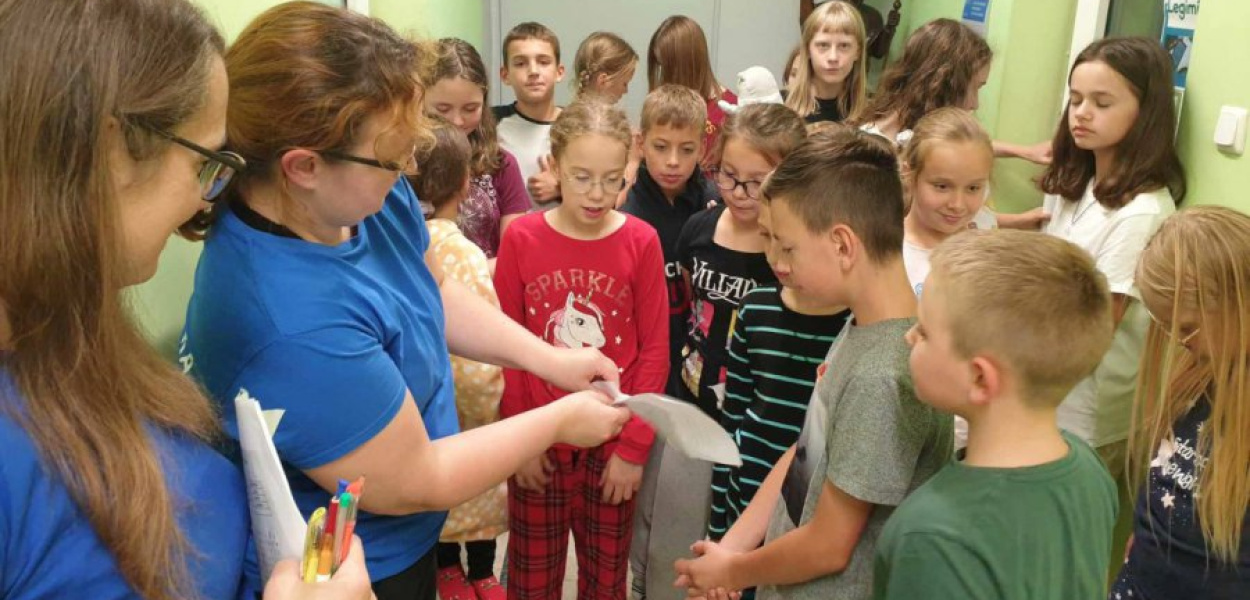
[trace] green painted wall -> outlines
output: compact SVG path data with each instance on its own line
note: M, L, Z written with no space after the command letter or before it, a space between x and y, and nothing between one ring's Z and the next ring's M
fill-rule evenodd
M200 250L199 245L174 237L169 242L162 256L160 267L152 280L134 290L130 296L133 308L154 344L166 355L174 356L193 284L193 277ZM485 28L481 2L470 0L370 0L370 13L384 20L403 33L425 38L448 36L460 37L479 45ZM254 17L283 0L194 0L218 26L228 40L232 40ZM331 4L339 3L327 0Z
M370 0L370 13L382 19L399 31L414 37L429 39L444 37L459 37L480 48L486 27L482 0Z
M1212 140L1220 105L1250 107L1250 78L1243 76L1245 65L1250 64L1250 2L1243 0L1204 0L1201 5L1180 125L1179 146L1182 160L1188 171L1189 195L1186 203L1219 204L1233 207L1250 214L1250 157L1225 155L1217 150Z

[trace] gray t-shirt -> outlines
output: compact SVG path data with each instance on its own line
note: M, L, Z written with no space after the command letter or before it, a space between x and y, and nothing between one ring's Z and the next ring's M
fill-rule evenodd
M819 369L818 380L793 461L783 483L780 499L770 521L766 543L812 520L825 480L849 495L876 505L844 571L797 585L761 587L760 600L779 598L835 600L871 598L872 572L876 541L885 522L908 494L920 486L950 460L953 442L951 417L917 401L909 372L909 349L903 337L915 319L895 319L864 326L847 326L832 347L824 364Z

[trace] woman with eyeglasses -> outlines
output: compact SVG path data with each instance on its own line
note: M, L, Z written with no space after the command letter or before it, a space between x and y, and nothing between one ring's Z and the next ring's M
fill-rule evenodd
M268 411L282 411L273 439L297 503L306 516L328 502L339 481L367 477L356 531L363 541L377 598L435 598L435 546L448 508L480 495L556 442L595 447L619 431L629 414L606 405L596 392L575 393L542 409L458 435L449 354L530 371L564 390L585 390L594 378L618 380L617 367L593 349L557 350L543 343L462 286L443 277L440 264L423 261L430 239L412 187L401 175L415 171L414 152L431 138L422 114L424 87L419 76L430 56L379 21L315 2L290 2L265 11L241 33L224 57L230 85L227 143L248 164L211 208L185 229L205 239L188 314L182 360L220 406L228 434L235 434L233 398L244 389Z
M161 358L144 340L124 299L124 288L151 278L167 237L222 190L235 170L246 168L239 156L224 151L227 90L222 38L190 3L182 0L47 0L41 3L0 0L0 197L0 449L0 596L7 598L251 598L256 592L242 577L249 536L247 500L241 470L211 448L221 432L213 408L193 382ZM370 590L362 552L358 543L332 582L305 586L289 561L275 571L267 598L368 598Z

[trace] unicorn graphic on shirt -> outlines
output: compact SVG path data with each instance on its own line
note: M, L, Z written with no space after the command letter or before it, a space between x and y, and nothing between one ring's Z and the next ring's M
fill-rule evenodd
M601 348L607 343L603 331L603 312L587 298L583 299L570 292L567 297L564 307L552 313L545 326L546 338L552 341L558 347L580 348L585 347Z

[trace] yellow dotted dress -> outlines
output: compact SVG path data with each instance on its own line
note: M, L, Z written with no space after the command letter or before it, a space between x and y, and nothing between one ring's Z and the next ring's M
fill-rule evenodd
M499 305L484 252L465 237L453 221L446 219L430 219L427 224L431 238L430 253L441 265L445 277L460 283L495 307ZM469 430L499 420L499 403L504 384L502 368L453 355L451 359L458 416L462 430ZM440 538L441 542L461 542L492 539L503 533L507 526L507 503L506 486L501 484L450 511Z

